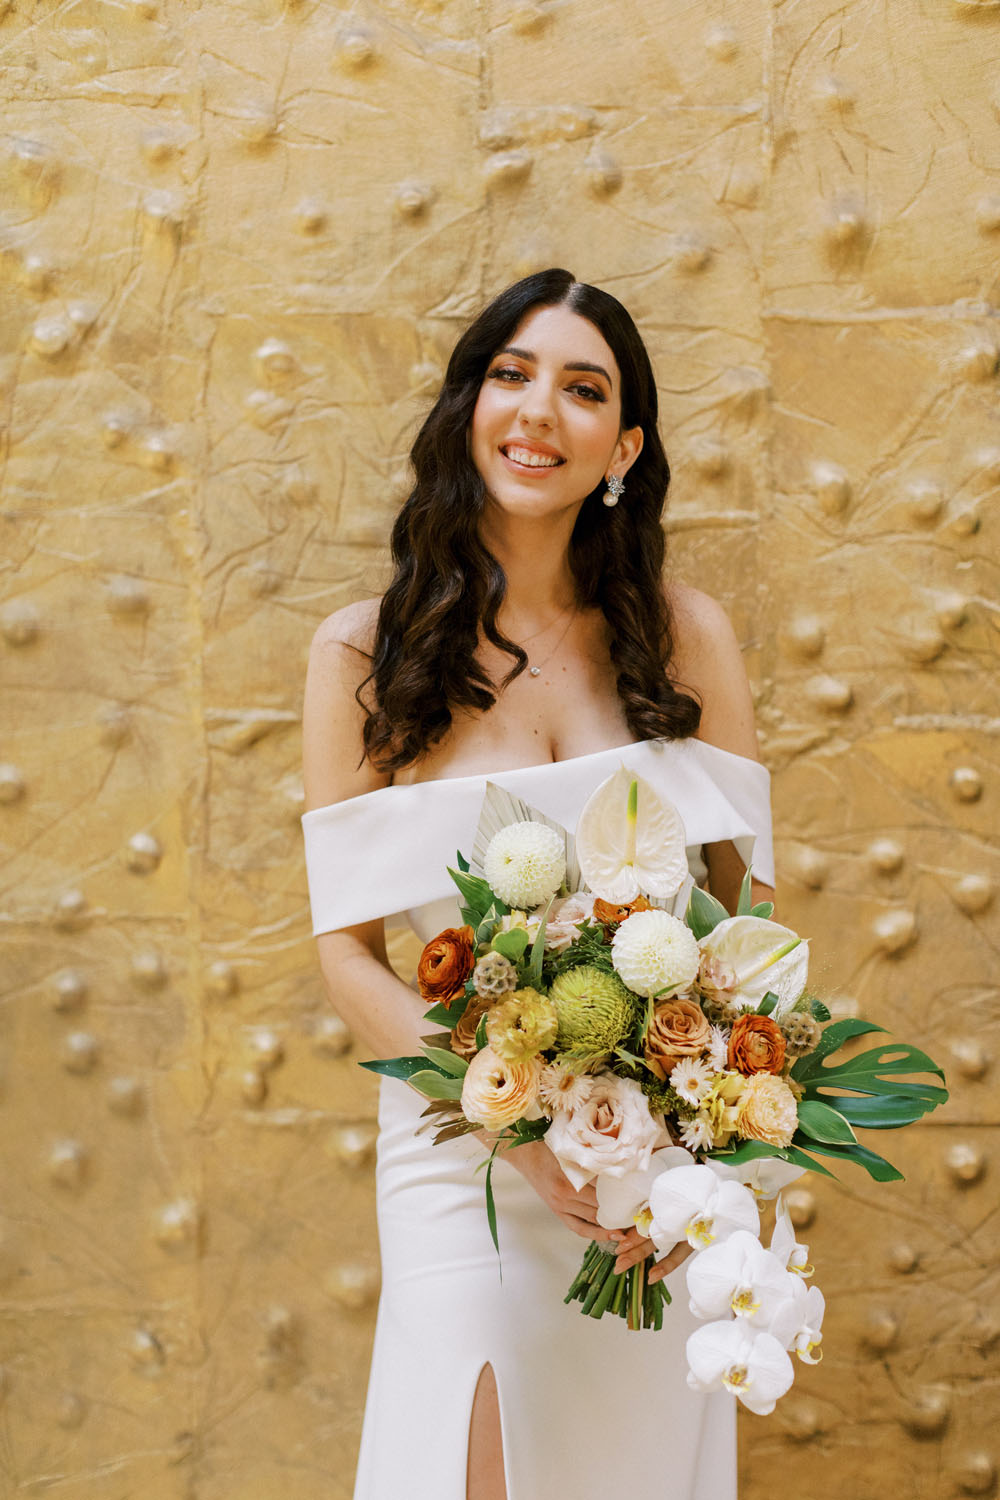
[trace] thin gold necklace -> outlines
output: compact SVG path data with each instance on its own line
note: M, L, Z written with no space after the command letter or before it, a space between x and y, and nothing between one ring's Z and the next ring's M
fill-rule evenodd
M543 669L559 649L568 634L570 628L579 611L579 605L573 607L572 612L566 626L552 650L544 660L540 663L528 666L528 672L531 677L537 678ZM529 640L535 638L529 636Z

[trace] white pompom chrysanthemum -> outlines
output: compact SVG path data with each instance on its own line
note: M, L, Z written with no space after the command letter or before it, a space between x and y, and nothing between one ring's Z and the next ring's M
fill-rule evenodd
M562 883L566 872L564 838L553 829L533 820L511 824L499 830L490 841L484 859L484 876L492 889L508 906L524 909L536 907L554 894Z
M689 987L697 974L701 955L697 941L685 923L675 916L658 909L633 913L620 925L612 940L612 962L620 977L631 990L643 997L674 995Z

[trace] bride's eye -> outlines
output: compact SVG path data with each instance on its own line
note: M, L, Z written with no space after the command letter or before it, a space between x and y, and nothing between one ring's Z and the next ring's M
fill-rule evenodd
M574 383L570 389L587 398L599 402L603 402L607 399L603 392L597 388L588 384L582 383Z
M516 380L526 379L523 372L514 367L496 367L488 371L487 378L496 379L507 380L512 378Z

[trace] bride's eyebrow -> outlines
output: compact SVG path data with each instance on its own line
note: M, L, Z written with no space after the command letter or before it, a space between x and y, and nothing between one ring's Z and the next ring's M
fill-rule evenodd
M609 386L613 386L612 379L606 369L598 364L580 361L564 364L563 369L569 371L591 372L602 375L607 381ZM529 362L537 362L537 357L533 352L512 346L506 346L497 353L502 354L509 354Z

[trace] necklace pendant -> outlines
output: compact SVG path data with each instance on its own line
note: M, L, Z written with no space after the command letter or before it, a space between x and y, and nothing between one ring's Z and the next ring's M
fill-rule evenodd
M532 666L528 668L529 673L532 677L536 677L540 674L541 668L537 666Z

